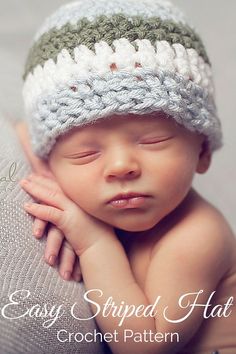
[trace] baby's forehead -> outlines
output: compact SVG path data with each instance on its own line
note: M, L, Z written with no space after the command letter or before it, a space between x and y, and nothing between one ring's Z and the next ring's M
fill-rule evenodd
M82 126L76 127L71 128L64 136L69 139L76 135L76 136L91 135L95 134L100 131L105 132L114 132L120 130L121 132L128 133L143 132L147 130L158 129L172 129L179 126L174 119L162 112L152 112L152 113L140 115L136 114L128 114L118 115L118 114L106 117L100 118L92 122Z
M139 139L140 137L154 135L160 137L166 137L170 135L182 133L182 131L185 135L186 128L178 124L172 117L160 112L151 113L143 115L131 114L115 115L101 118L83 126L77 126L73 127L58 138L54 147L53 150L59 153L69 152L80 146L85 148L87 147L91 148L91 146L113 140L121 137L125 139Z
M116 115L98 119L88 124L81 126L71 127L71 129L57 139L57 147L66 148L78 143L82 144L86 144L87 141L91 142L92 141L104 140L111 135L118 134L124 135L132 137L152 133L163 134L163 135L185 129L181 126L171 117L161 112L152 113L143 115L134 114Z
M143 115L131 114L115 115L101 118L83 126L75 126L73 127L58 138L54 146L53 151L61 155L78 149L79 147L84 148L91 148L91 146L97 147L98 144L108 143L112 141L117 141L117 139L132 140L136 140L144 136L147 137L167 137L181 134L191 134L184 126L178 124L172 117L160 112L152 113Z

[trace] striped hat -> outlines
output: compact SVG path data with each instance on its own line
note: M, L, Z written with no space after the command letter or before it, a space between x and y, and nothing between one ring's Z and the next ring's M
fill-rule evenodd
M203 44L193 28L187 24L184 15L167 0L80 0L63 6L47 19L35 37L26 62L24 75L23 96L33 150L40 158L47 159L58 137L74 127L78 127L115 114L145 114L157 111L162 111L190 130L202 133L207 137L211 151L215 150L221 146L221 125L217 116L212 78L211 65Z

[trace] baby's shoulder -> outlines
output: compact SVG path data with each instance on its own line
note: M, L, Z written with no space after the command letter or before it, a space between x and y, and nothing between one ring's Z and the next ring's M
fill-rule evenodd
M199 241L202 239L206 242L223 242L225 245L229 243L231 244L236 242L231 228L229 224L221 212L214 206L206 200L193 190L190 197L182 207L178 211L177 222L173 226L172 230L169 231L176 234L180 237L186 237L192 241L196 240Z
M187 211L187 216L185 220L179 225L185 228L191 228L193 231L193 235L198 236L204 239L204 236L206 236L206 242L217 244L219 243L221 246L222 242L226 247L236 245L236 241L231 228L229 224L223 214L217 208L194 191L194 195L192 204L192 208L190 207L189 214Z
M236 240L228 223L220 211L194 191L193 192L191 197L184 206L180 207L177 213L179 214L174 216L175 221L169 229L168 227L166 233L162 235L161 240L158 240L154 245L152 254L155 254L157 250L163 250L162 254L170 254L170 252L177 254L184 259L193 259L197 262L204 257L207 259L205 265L210 267L210 263L219 262L226 271L235 266L236 254Z

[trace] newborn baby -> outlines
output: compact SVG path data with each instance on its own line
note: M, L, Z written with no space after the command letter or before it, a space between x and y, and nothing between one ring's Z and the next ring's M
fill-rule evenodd
M50 222L59 236L49 238L51 256L55 256L65 237L72 260L68 264L78 261L95 319L103 334L112 336L108 343L113 353L189 353L210 354L216 350L223 354L235 354L236 348L235 328L236 316L233 305L236 294L236 241L230 227L220 212L192 188L195 173L205 173L209 168L213 151L221 146L221 129L214 103L210 65L201 40L186 23L184 17L167 1L144 2L120 1L108 4L102 0L97 3L91 0L85 3L75 2L58 10L37 34L26 66L24 94L32 150L28 155L35 156L50 174L33 175L21 182L22 187L37 201L25 206L25 210L44 224Z

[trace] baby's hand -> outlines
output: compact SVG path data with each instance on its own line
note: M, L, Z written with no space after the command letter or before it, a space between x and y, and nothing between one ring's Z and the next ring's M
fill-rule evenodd
M27 212L40 219L51 222L61 230L64 234L69 243L75 251L78 256L79 256L91 246L102 239L116 237L113 227L95 218L84 211L75 203L66 196L59 186L57 182L46 177L35 175L31 175L30 179L21 181L21 186L33 197L43 204L31 203L28 206L24 205Z
M59 267L59 273L64 280L70 280L72 276L75 281L82 281L82 276L79 263L79 259L70 245L66 240L62 231L55 226L50 223L48 228L46 245L45 252L45 260L49 265L53 266L57 263Z
M55 226L47 221L35 218L33 226L33 233L36 238L39 239L47 232L47 238L45 252L45 260L49 265L54 266L57 262L59 267L59 272L63 279L68 281L72 277L77 281L82 281L82 275L80 269L79 260L69 243L65 240L63 232ZM51 188L55 187L60 191L60 187L55 183L55 180L51 179L48 181L48 185L51 185ZM34 174L30 174L27 179L31 180L33 178ZM48 223L48 227L46 231L46 229Z
M45 253L45 259L51 266L55 265L57 258L59 265L59 273L65 280L70 278L70 276L73 272L73 277L76 281L80 281L82 278L80 270L78 258L73 250L66 240L64 240L64 236L62 232L53 225L44 220L39 219L35 218L33 225L33 235L38 239L42 237L45 233L47 226L47 239ZM52 179L55 179L49 168L48 164L33 153L29 136L27 125L25 121L19 121L15 126L16 132L18 136L24 151L29 161L34 172Z

